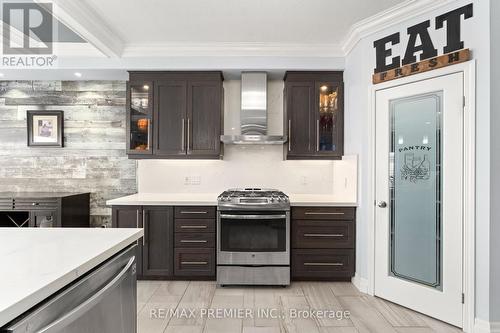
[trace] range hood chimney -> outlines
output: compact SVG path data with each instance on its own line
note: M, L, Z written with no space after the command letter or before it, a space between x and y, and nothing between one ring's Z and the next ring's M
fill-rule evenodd
M286 142L287 138L283 136L271 135L267 135L267 73L263 72L243 72L241 75L241 100L240 123L240 135L221 135L221 141L226 144L282 144Z

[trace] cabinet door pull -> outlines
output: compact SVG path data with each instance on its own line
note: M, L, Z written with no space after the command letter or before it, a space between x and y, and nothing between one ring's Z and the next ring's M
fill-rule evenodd
M304 237L344 237L344 234L320 234L306 233L305 232Z
M316 128L317 126L316 131L316 151L319 151L319 118L317 121Z
M290 153L291 149L291 136L292 138L291 133L292 129L291 128L291 119L289 119L288 122L288 150Z
M181 140L181 146L182 150L180 151L184 152L186 148L185 147L185 120L186 119L182 118L182 123Z
M207 214L207 211L182 211L179 213L184 214Z
M207 240L180 240L181 243L207 243Z
M181 261L181 264L184 265L206 265L209 263L206 261Z
M205 229L208 227L205 225L183 225L179 227L182 229Z
M187 118L187 150L189 153L190 149L190 118Z
M306 212L303 214L308 215L343 215L346 213L342 212Z
M317 263L304 262L303 265L306 266L341 266L345 265L343 263L335 262L315 262Z
M144 233L143 242L143 246L145 246L146 242L147 229L146 228L147 223L146 222L146 211L143 211L142 218Z
M136 228L139 228L139 211L137 208L136 213Z
M39 202L34 202L33 201L32 206L39 206Z

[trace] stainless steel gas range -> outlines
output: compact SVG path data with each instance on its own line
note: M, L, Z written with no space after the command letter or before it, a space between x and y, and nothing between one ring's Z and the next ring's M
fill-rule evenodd
M222 285L281 285L285 286L290 284L290 203L287 195L280 191L272 189L247 188L243 189L231 189L224 192L218 197L217 230L217 284Z

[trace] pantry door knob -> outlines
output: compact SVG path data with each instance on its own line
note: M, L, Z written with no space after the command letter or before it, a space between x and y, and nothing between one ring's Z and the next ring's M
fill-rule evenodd
M386 208L387 207L387 203L385 201L381 201L378 203L378 207L382 208Z

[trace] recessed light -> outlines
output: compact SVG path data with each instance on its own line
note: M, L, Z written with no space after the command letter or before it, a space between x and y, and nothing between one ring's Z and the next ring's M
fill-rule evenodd
M0 77L4 77L4 73L0 73Z
M143 86L144 90L149 90L149 85L145 85Z
M77 77L82 77L82 73L78 72L76 72L73 74Z

